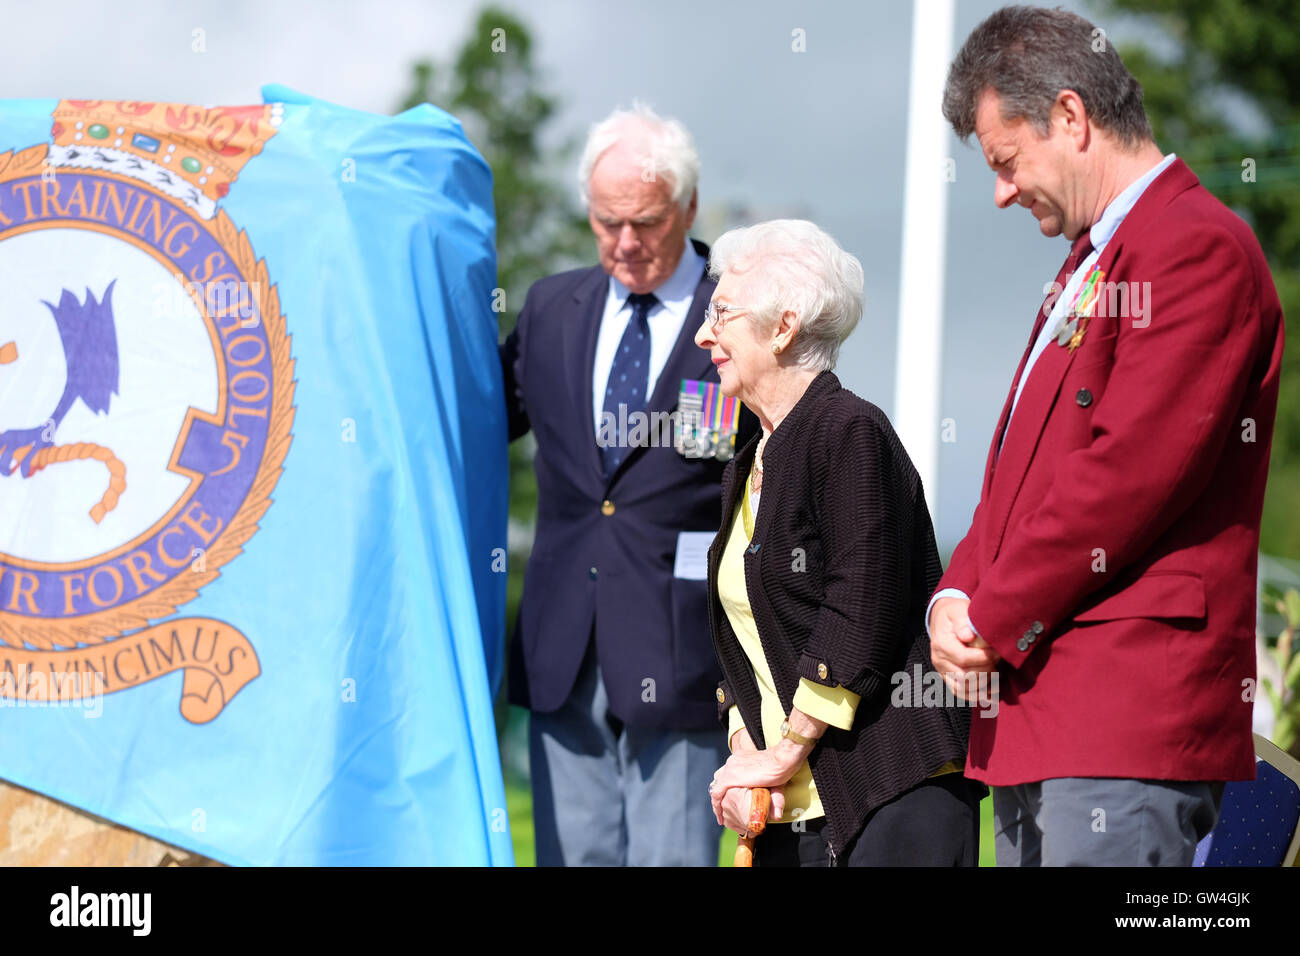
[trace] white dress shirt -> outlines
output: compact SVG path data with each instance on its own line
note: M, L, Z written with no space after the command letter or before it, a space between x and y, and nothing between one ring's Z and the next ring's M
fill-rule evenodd
M1154 179L1174 162L1176 155L1171 153L1152 169L1132 183L1108 204L1098 221L1090 228L1089 235L1094 251L1077 267L1054 304L1051 312L1032 348L1014 395L1010 417L1001 437L1002 442L1012 426L1014 413L1022 390L1036 361L1054 338L1053 334L1067 310L1073 303L1074 297L1088 272L1098 260L1114 234L1138 200ZM943 588L932 597L926 611L925 624L928 636L930 613L935 602L944 597L956 597L969 600L969 595L959 589ZM979 633L972 622L972 629Z
M660 300L649 312L647 318L651 341L646 394L647 405L676 342L707 264L688 239L681 257L673 273L652 292ZM630 292L623 283L611 276L608 282L607 299L597 340L593 369L593 425L595 434L599 435L608 380L613 360L632 315L632 309L627 303Z

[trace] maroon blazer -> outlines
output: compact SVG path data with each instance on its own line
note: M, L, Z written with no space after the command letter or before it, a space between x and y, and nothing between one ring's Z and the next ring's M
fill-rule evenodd
M1256 569L1261 514L1276 407L1284 331L1280 304L1264 257L1250 228L1208 193L1180 159L1154 180L1121 224L1098 261L1108 283L1140 284L1146 316L1122 315L1121 301L1104 295L1080 345L1073 353L1052 341L1034 364L998 451L1011 402L1010 394L990 450L980 502L939 586L970 594L971 624L1001 656L999 714L972 722L966 774L990 784L1011 785L1064 776L1213 780L1254 778L1251 714L1255 677Z

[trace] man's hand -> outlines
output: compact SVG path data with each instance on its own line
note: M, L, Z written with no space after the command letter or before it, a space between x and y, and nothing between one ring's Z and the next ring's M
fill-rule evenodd
M955 597L946 597L935 602L930 615L931 654L933 666L956 696L968 700L965 691L977 682L967 682L965 674L992 673L996 671L1000 656L975 633L968 616L969 600Z

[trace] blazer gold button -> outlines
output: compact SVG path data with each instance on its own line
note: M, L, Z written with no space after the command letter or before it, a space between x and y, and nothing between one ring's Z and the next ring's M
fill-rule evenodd
M1085 408L1091 405L1093 400L1093 396L1089 389L1085 388L1080 388L1076 395L1076 401L1079 406Z
M722 688L718 688L716 691L716 698L719 703L725 703L725 694Z
M601 505L601 511L603 515L608 516L615 514L615 506L613 502L605 498Z
M825 663L819 663L817 667L817 672L819 679L826 680L828 675L828 669Z

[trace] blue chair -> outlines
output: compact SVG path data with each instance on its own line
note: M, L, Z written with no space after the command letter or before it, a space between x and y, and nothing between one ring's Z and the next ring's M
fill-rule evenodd
M1271 867L1300 865L1300 763L1260 735L1254 734L1258 774L1254 781L1234 781L1226 783L1218 822L1214 830L1199 843L1192 866L1223 867Z

